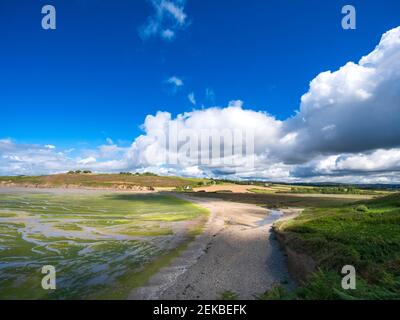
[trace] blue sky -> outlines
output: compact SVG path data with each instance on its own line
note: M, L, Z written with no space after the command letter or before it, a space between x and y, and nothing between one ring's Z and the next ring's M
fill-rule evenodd
M166 110L176 114L194 108L186 96L193 91L199 106L224 105L235 99L243 100L246 107L267 111L281 119L287 118L298 108L301 95L307 91L309 81L322 71L336 69L346 61L357 60L377 43L382 33L399 24L400 3L396 1L353 1L358 11L358 30L346 31L341 28L341 7L347 1L270 1L250 0L188 1L185 8L189 23L173 41L164 41L158 38L143 40L137 33L153 10L149 1L98 1L94 0L50 1L57 8L57 31L45 31L40 28L42 1L2 1L0 5L1 72L0 77L2 120L1 136L32 143L74 144L78 142L94 144L107 137L130 141L140 133L139 127L147 114L152 114L159 110ZM184 86L174 95L163 81L175 75L184 81ZM206 99L206 89L214 91L215 99Z
M284 120L293 115L300 107L300 97L309 90L309 82L323 71L337 70L349 61L358 62L362 56L372 51L385 32L400 25L400 2L395 0L367 1L350 1L357 8L357 30L343 30L341 26L341 8L349 1L289 0L279 1L243 0L177 0L172 2L182 9L184 20L180 25L172 23L173 39L166 39L157 34L144 35L143 31L154 15L154 7L149 0L121 0L109 1L91 0L47 1L57 8L57 30L47 32L41 28L41 8L45 3L35 0L0 2L0 34L1 48L0 97L1 119L0 138L8 138L23 144L50 144L62 148L82 148L100 145L110 138L120 146L127 147L139 135L146 116L155 114L159 111L168 111L174 116L183 112L215 106L226 107L231 100L240 100L244 102L243 108L267 112L278 120ZM167 82L174 76L183 82L179 87ZM187 97L190 93L195 100L195 104Z

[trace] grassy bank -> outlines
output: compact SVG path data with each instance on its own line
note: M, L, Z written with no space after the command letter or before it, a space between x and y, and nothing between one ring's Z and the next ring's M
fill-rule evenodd
M327 299L400 299L400 194L393 195L349 205L343 205L320 208L308 208L296 219L278 224L279 231L285 234L286 246L297 252L303 253L312 258L317 264L319 271L315 273L292 295L288 295L280 289L276 288L265 297L274 298ZM355 267L357 272L357 290L342 290L341 285L342 276L340 272L344 265L351 265Z

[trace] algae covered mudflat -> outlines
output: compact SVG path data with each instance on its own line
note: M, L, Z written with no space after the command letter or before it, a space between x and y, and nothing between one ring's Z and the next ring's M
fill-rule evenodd
M0 298L47 299L52 298L57 299L124 298L135 283L135 277L142 277L147 265L154 264L154 260L169 253L185 241L189 227L198 226L207 211L186 201L167 195L153 194L130 194L83 192L63 193L59 192L37 193L11 191L0 194ZM53 291L45 291L41 285L42 275L41 270L44 265L53 265L57 272L57 289Z

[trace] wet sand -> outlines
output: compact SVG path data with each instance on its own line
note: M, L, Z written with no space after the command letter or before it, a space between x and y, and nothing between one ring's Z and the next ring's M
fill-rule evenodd
M209 300L218 299L223 292L230 291L238 294L240 299L254 299L256 294L262 294L276 284L286 283L290 286L294 285L287 271L285 257L273 235L271 229L272 223L278 219L288 217L292 217L302 210L287 210L280 212L274 211L270 217L268 209L253 205L236 203L213 199L205 199L193 198L185 196L186 199L196 203L210 210L211 214L203 234L191 243L187 250L169 266L160 270L156 275L152 277L146 286L135 290L131 292L129 299L144 299L189 300L202 299Z

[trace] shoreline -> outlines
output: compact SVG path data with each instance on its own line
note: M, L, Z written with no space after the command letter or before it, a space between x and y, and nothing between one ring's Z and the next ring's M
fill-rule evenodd
M202 198L202 199L195 198L185 195L177 195L182 198L209 209L211 214L202 234L196 237L178 257L152 277L144 287L134 289L127 299L138 300L216 300L225 292L235 292L240 299L248 300L254 299L256 294L262 294L277 284L286 283L289 288L297 285L290 276L288 270L285 256L274 236L272 228L273 223L281 219L289 219L300 213L300 209L284 209L279 211L283 214L269 224L258 224L271 215L272 211L258 206L240 203L233 203L220 200Z

